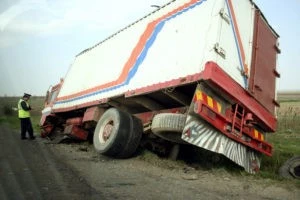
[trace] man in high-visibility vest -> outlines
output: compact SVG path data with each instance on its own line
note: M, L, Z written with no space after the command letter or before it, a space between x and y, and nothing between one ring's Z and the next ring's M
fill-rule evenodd
M21 124L21 138L22 140L27 139L26 134L27 131L31 140L35 139L35 137L33 134L33 130L31 121L30 116L30 112L31 108L28 101L29 100L31 95L26 93L24 93L23 98L20 99L18 103L18 116L20 120Z

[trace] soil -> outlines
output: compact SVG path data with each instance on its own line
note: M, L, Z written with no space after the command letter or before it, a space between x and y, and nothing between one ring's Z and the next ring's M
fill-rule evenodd
M73 199L150 199L204 199L208 200L225 199L251 200L256 199L300 199L300 188L291 182L263 179L255 176L235 175L223 170L215 171L195 168L183 163L156 158L155 162L147 160L143 154L139 154L129 159L114 159L100 155L95 151L92 144L86 143L54 144L45 139L37 137L36 140L20 140L20 134L5 125L0 125L0 199L62 199L66 198Z

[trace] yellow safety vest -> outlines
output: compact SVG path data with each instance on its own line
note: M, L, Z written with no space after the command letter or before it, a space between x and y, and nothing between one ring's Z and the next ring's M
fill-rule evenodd
M24 101L27 105L28 108L29 106L29 105L25 100L21 99L20 98L18 105L18 114L19 118L29 118L30 116L30 112L28 111L26 111L22 108L21 103Z

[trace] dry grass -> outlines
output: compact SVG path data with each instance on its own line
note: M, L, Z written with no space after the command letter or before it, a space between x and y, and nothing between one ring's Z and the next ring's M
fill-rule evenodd
M263 156L262 161L261 176L265 177L278 179L278 171L282 164L291 157L296 155L300 155L300 97L300 93L285 93L283 94L279 94L278 98L280 102L280 106L277 110L277 114L278 124L276 133L269 134L268 140L273 146L274 151L272 157Z
M278 120L278 131L281 132L293 133L294 132L300 132L300 101L296 101L292 102L282 102L280 105L280 107L277 112Z
M277 95L279 101L281 102L288 101L288 102L295 101L300 101L300 91L292 91L288 92L278 92Z

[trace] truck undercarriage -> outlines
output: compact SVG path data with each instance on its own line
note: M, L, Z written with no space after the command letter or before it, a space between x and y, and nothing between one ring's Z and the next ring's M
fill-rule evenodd
M98 104L83 107L76 110L62 112L48 113L42 118L42 136L50 138L57 126L64 131L62 135L79 140L87 140L92 138L96 150L103 154L120 158L130 157L140 144L143 135L143 144L151 144L151 148L164 152L170 152L175 159L178 152L178 144L191 144L224 155L251 173L258 171L260 166L259 155L261 153L271 156L273 147L265 141L265 133L274 131L276 124L276 119L248 93L234 81L214 63L208 62L203 72L190 77L186 77L135 91L129 91L123 96L115 97L110 99L100 100ZM50 96L59 90L59 85L50 91ZM144 142L146 137L150 142ZM154 92L146 92L150 89Z

